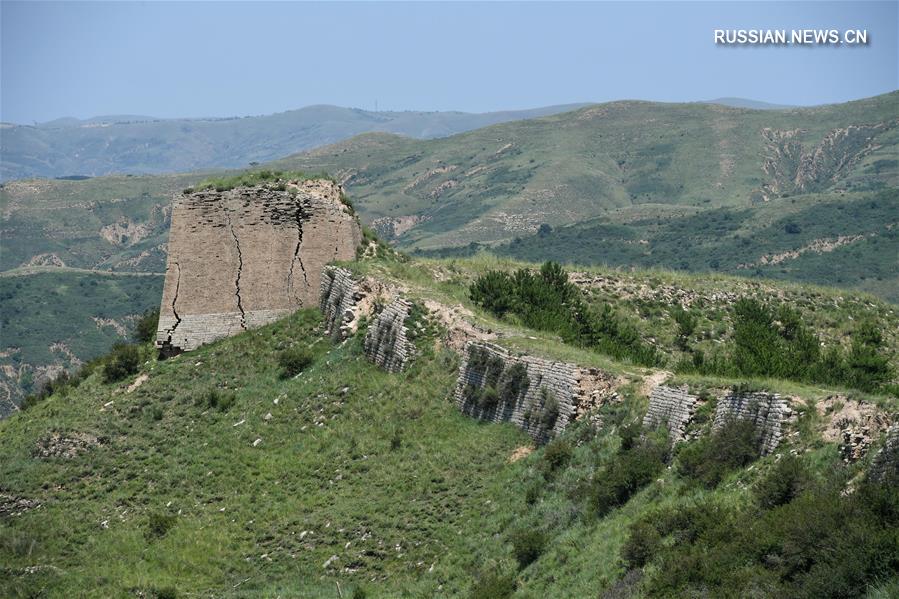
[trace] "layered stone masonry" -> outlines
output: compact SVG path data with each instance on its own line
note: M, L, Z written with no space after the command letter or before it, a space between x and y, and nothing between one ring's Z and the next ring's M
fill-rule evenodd
M351 272L347 269L333 266L325 266L322 271L319 303L324 319L326 333L336 340L345 339L353 334L357 329L361 310L359 303L364 295L361 291L358 283Z
M341 186L324 179L286 183L279 188L266 184L219 192L210 190L177 195L174 200L168 248L168 260L156 344L163 354L173 354L193 349L205 343L271 322L302 307L313 305L318 301L321 268L328 262L353 259L362 238L360 224L341 200Z
M792 418L793 414L788 402L779 395L766 392L745 393L733 391L718 401L713 425L715 429L722 427L728 421L734 419L751 421L754 425L759 439L759 445L762 455L771 454L778 446L783 436L783 430L786 422Z
M650 395L648 409L642 423L644 429L652 430L664 425L667 428L671 442L676 443L685 439L687 427L693 418L699 398L688 393L687 387L677 388L665 386L657 386Z
M465 350L454 395L455 401L462 412L477 419L493 422L511 422L528 433L537 443L544 443L563 431L569 424L584 413L584 406L602 403L598 399L602 388L610 392L612 377L596 369L584 369L572 364L526 355L515 355L504 348L488 342L470 342Z
M401 297L397 297L380 312L369 325L364 342L364 350L367 357L374 363L389 372L398 372L402 370L414 354L414 345L408 336L407 322L411 314L413 306L411 302Z
M890 482L895 485L899 483L899 425L893 425L888 429L885 441L882 447L874 457L871 464L868 475L870 479L880 482Z

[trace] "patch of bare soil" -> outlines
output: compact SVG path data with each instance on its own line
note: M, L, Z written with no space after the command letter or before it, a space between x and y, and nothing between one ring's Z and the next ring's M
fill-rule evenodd
M508 459L509 463L514 463L528 456L534 451L532 447L528 446L520 446L513 451Z
M816 409L824 421L823 440L830 442L839 442L840 451L844 461L851 462L857 461L866 455L873 440L877 439L882 431L890 427L891 421L889 415L873 404L850 399L840 395L834 395L816 403Z
M33 455L38 458L59 458L70 459L92 448L100 445L98 438L88 433L72 433L64 434L57 432L53 432L38 441L34 450Z

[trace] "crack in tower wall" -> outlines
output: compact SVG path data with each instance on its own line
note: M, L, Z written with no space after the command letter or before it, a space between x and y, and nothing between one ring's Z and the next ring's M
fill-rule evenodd
M240 282L243 266L243 258L240 245L239 240L234 230L233 224L230 215L226 210L225 214L229 230L234 241L238 257L238 262L235 281L235 293L238 311L240 312L240 326L245 330L247 329L246 320L246 313L243 307L240 292Z
M320 179L287 183L287 189L269 184L222 191L206 190L175 196L168 252L168 270L156 340L157 347L179 345L179 350L188 351L201 345L281 318L299 308L318 305L322 267L334 260L352 260L362 239L360 225L339 200L340 186Z

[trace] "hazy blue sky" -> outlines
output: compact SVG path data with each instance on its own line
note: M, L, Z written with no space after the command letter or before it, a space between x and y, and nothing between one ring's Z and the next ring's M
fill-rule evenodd
M139 114L166 117L264 114L320 103L397 110L407 109L485 111L587 101L604 101L627 98L669 101L696 100L735 96L787 104L819 104L865 97L897 89L897 2L743 2L471 3L252 3L234 2L164 3L10 2L2 0L2 120L27 123L65 116L85 117L108 114ZM868 29L871 42L867 47L715 47L714 28L815 28Z

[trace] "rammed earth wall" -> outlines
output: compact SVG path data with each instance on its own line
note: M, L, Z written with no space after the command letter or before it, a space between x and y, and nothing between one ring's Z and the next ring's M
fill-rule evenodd
M895 485L899 483L899 425L893 425L887 432L886 439L883 446L878 452L873 459L870 467L868 476L873 480L881 482L888 481Z
M479 419L495 422L512 422L524 430L539 443L544 443L565 429L582 411L583 406L594 401L600 387L610 389L611 385L600 384L596 381L610 382L612 378L594 369L582 369L575 365L526 355L515 355L500 346L485 342L470 342L464 353L454 397L457 404L463 413Z
M168 250L168 260L156 344L163 354L174 354L275 320L299 308L318 303L322 267L330 261L353 259L362 237L358 222L341 200L340 186L325 179L288 183L283 191L267 184L219 192L210 190L175 196Z
M732 419L747 420L752 421L758 434L760 448L763 455L772 453L778 446L782 438L785 424L792 416L792 411L788 402L779 395L766 392L744 393L734 391L718 401L713 428L719 428Z
M358 325L359 313L359 302L363 296L358 283L350 271L343 268L332 266L325 266L322 272L319 303L324 319L326 332L334 339L345 339L355 331Z
M399 372L404 368L414 353L414 345L408 337L407 322L412 312L412 303L402 297L397 297L380 312L369 324L364 342L364 350L367 357L373 362L389 372Z
M642 424L645 429L655 429L662 425L667 428L671 442L675 443L684 439L687 427L692 419L696 408L698 397L688 393L686 388L682 389L665 386L658 386L651 392L648 409Z

